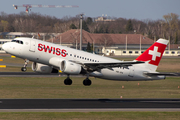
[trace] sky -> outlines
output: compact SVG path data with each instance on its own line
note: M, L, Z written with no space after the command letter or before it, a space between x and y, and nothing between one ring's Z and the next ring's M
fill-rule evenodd
M37 4L46 5L76 5L80 7L76 8L32 8L30 12L41 13L39 14L54 16L58 18L62 18L66 16L73 17L79 14L83 13L87 17L93 17L91 18L102 16L103 14L108 16L109 17L123 18L130 19L135 19L142 20L149 19L154 20L163 19L163 15L166 15L170 13L175 13L180 16L180 0L0 0L0 12L4 12L8 14L17 14L24 11L25 13L25 9L24 7L20 7L16 10L14 9L13 4L18 5L28 4L39 5Z

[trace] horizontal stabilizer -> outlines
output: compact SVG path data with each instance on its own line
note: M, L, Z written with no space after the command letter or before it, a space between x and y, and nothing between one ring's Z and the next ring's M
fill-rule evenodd
M145 75L152 76L162 76L160 75L169 76L180 76L180 73L168 73L162 72L158 72L156 73L144 73Z

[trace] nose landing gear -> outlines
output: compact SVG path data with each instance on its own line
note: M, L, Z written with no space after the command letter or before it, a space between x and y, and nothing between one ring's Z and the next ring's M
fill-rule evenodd
M26 59L25 62L24 67L21 68L21 71L25 72L27 69L26 67L29 61L29 60Z

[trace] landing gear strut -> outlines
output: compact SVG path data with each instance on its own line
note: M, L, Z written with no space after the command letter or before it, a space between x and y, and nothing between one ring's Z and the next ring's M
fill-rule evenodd
M25 62L24 67L21 68L21 71L25 72L27 69L26 67L29 61L29 60L26 59Z
M68 77L64 80L64 84L67 85L71 85L72 84L72 80L69 78L69 74Z

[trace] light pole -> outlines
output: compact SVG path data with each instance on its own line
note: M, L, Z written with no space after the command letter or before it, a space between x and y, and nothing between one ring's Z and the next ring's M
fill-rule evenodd
M141 52L141 34L140 36L140 54Z
M83 15L85 14L80 14L80 50L82 50L82 23Z

